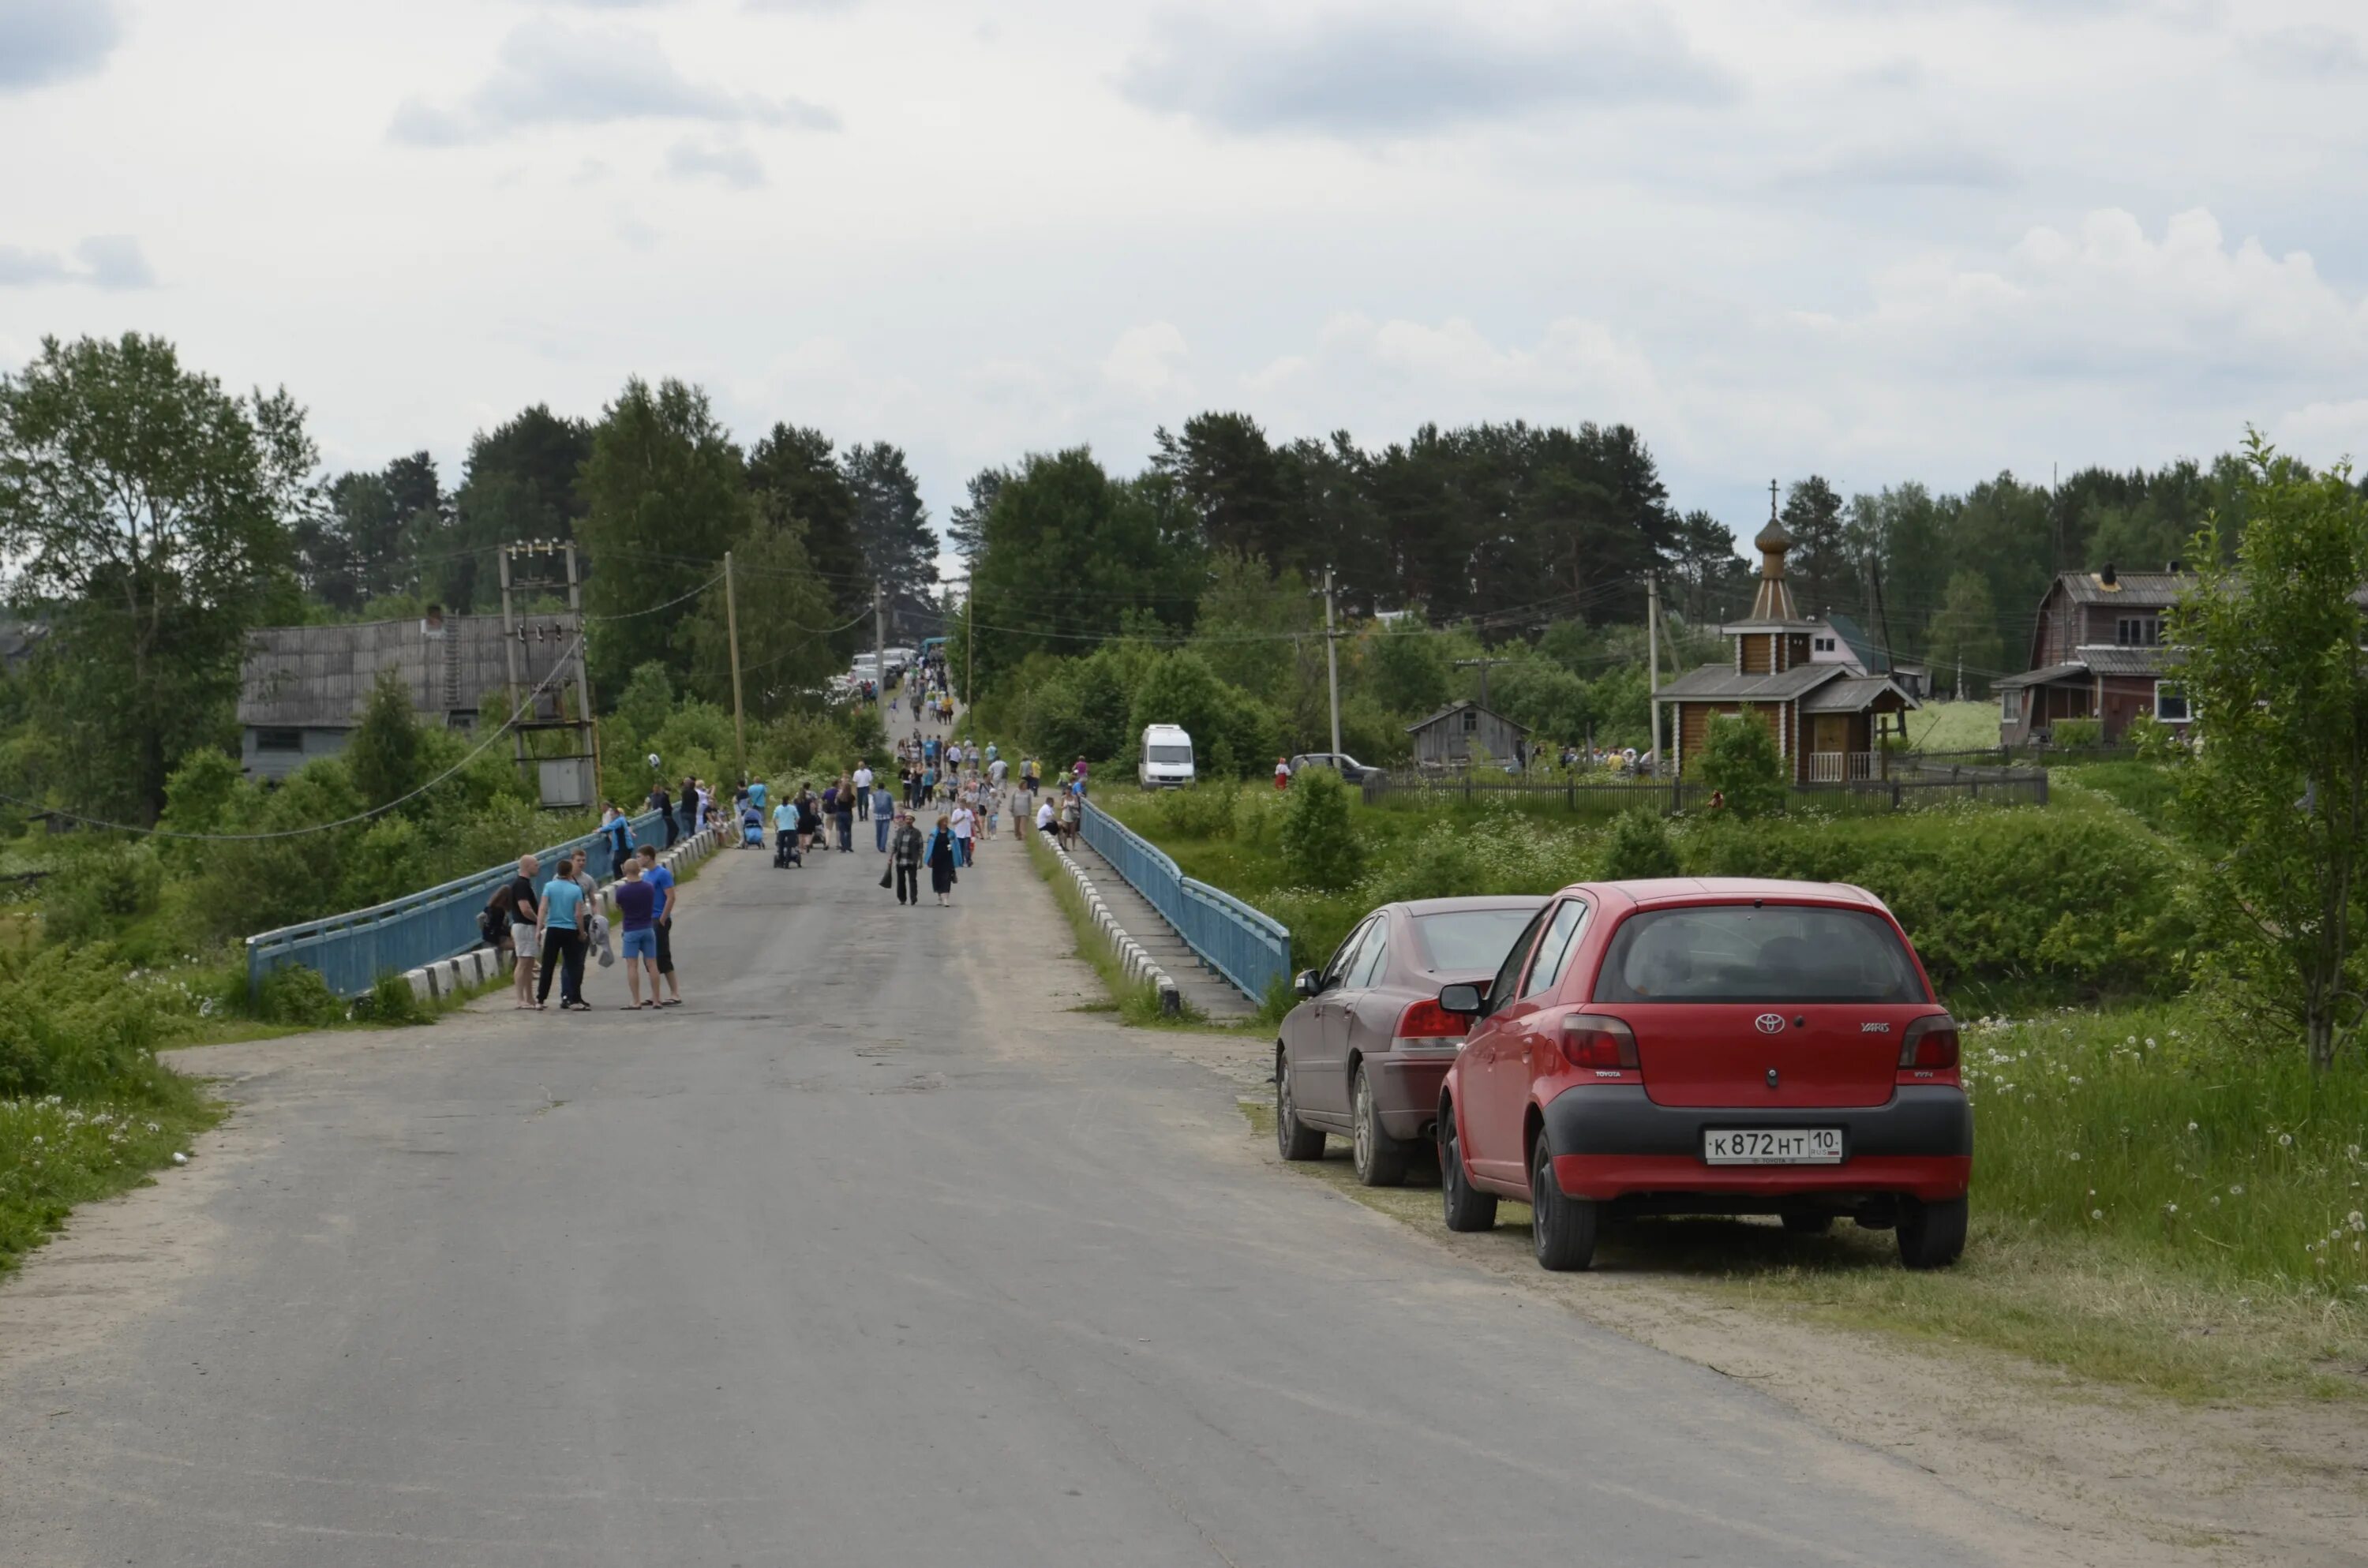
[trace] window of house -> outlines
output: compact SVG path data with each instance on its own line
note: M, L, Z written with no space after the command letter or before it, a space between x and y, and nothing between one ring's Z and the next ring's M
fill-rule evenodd
M1476 733L1478 726L1476 710L1467 710L1462 715L1463 731L1468 733Z
M2182 687L2173 683L2157 681L2155 689L2155 713L2157 720L2168 722L2184 722L2190 720L2189 705Z
M272 728L257 730L256 743L257 751L280 752L300 752L302 748L302 731L295 729Z
M2001 692L2001 719L2009 723L2018 721L2021 716L2021 691L2017 689L2006 689Z
M2117 642L2120 645L2150 647L2158 645L2160 641L2160 618L2153 615L2123 616L2117 620Z

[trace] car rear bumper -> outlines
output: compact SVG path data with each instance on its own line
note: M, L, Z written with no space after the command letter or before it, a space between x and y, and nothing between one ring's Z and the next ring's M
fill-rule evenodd
M1445 1075L1455 1059L1453 1054L1412 1056L1394 1054L1367 1057L1377 1115L1386 1134L1405 1141L1429 1138L1435 1123Z
M1543 1108L1557 1181L1566 1195L1600 1200L1657 1195L1729 1196L1746 1204L1796 1196L1840 1199L1858 1195L1904 1195L1935 1202L1962 1197L1969 1183L1973 1142L1972 1108L1960 1088L1938 1085L1901 1085L1888 1103L1872 1108L1771 1109L1673 1108L1653 1104L1642 1085L1582 1085L1565 1091ZM1843 1131L1843 1162L1831 1165L1711 1165L1702 1158L1703 1131L1720 1127L1838 1127Z

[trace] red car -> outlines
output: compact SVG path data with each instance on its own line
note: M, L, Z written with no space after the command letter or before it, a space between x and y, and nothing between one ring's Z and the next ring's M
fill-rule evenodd
M1553 1270L1588 1267L1604 1215L1775 1214L1794 1233L1821 1233L1845 1214L1867 1228L1896 1228L1900 1258L1909 1268L1946 1267L1963 1253L1974 1125L1958 1071L1959 1037L1899 925L1881 901L1858 887L1774 881L1688 879L1571 886L1530 921L1489 984L1445 986L1439 1006L1474 1021L1442 1087L1436 1122L1446 1225L1459 1232L1492 1227L1499 1197L1531 1201L1538 1261Z

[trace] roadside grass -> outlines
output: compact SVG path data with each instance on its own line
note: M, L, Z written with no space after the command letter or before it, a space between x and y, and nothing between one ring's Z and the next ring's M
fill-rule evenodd
M1032 869L1047 887L1073 930L1076 955L1092 966L1109 994L1109 1007L1087 1003L1081 1011L1115 1011L1124 1024L1143 1028L1212 1028L1210 1021L1186 1000L1178 1016L1169 1017L1162 1009L1156 988L1131 977L1103 937L1075 883L1037 834L1026 835L1027 854Z
M1925 752L1953 752L1996 748L2000 743L2000 710L1997 701L1966 700L1928 701L1918 710L1907 716L1910 748Z
M1616 1228L1598 1256L1601 1272L1700 1280L1740 1298L1849 1328L2008 1353L2089 1379L2187 1399L2368 1396L2368 1076L2354 1068L2317 1083L2301 1061L2207 1051L2204 1022L2188 1006L2153 1006L2105 1014L2059 1013L2020 1023L1985 1020L1968 1026L1964 1056L1977 1121L1973 1228L1964 1261L1942 1274L1914 1274L1898 1267L1890 1235L1842 1225L1825 1237L1791 1236L1769 1221L1642 1221ZM1362 1188L1341 1159L1303 1168L1372 1207L1426 1227L1437 1222L1435 1190ZM1517 1256L1527 1247L1528 1209L1507 1200L1497 1231ZM1246 1102L1245 1117L1270 1134L1272 1108Z
M2177 766L2139 761L2105 761L2057 766L2050 768L2051 785L2074 784L2109 798L2158 833L2168 835L2180 831L2179 810L2180 772Z

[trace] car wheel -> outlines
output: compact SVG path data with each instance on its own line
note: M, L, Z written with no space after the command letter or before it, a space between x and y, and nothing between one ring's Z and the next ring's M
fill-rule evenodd
M1492 1229L1496 1222L1498 1200L1495 1195L1481 1193L1471 1187L1462 1163L1452 1108L1443 1110L1439 1126L1438 1140L1445 1226L1451 1231L1469 1233Z
M1531 1178L1533 1239L1538 1260L1542 1267L1556 1271L1584 1270L1589 1267L1597 1240L1599 1205L1591 1200L1565 1196L1554 1174L1550 1146L1543 1132L1536 1140L1532 1153Z
M1968 1200L1964 1197L1942 1202L1903 1201L1896 1234L1902 1264L1910 1269L1926 1270L1946 1267L1955 1263L1963 1254L1968 1221Z
M1354 1168L1360 1182L1370 1187L1390 1187L1403 1185L1406 1174L1407 1159L1406 1146L1382 1128L1367 1070L1361 1062L1357 1069L1352 1086L1353 1128L1352 1143Z
M1783 1229L1789 1233L1804 1235L1820 1235L1829 1233L1834 1222L1834 1216L1828 1213L1807 1211L1784 1212L1781 1217Z
M1282 1159L1294 1162L1320 1160L1324 1153L1326 1134L1320 1130L1305 1127L1296 1117L1287 1052L1279 1048L1276 1058L1276 1129L1279 1152Z

